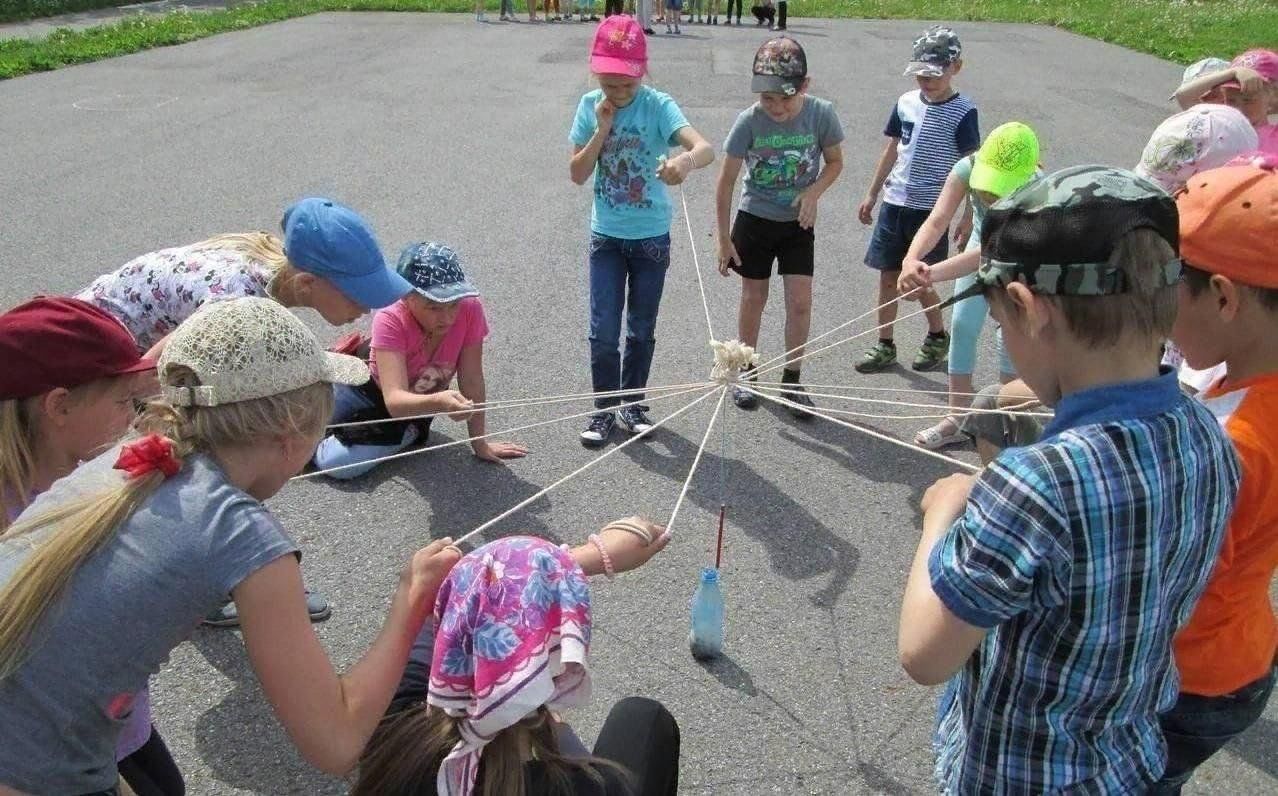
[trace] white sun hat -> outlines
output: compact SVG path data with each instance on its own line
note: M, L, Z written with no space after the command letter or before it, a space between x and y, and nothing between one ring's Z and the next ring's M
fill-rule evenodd
M181 324L171 335L156 367L167 401L178 406L215 406L262 398L295 390L321 382L351 385L364 384L369 378L368 365L354 357L324 351L314 334L299 319L277 302L266 298L249 297L209 303ZM171 384L171 369L189 368L198 383L192 386Z

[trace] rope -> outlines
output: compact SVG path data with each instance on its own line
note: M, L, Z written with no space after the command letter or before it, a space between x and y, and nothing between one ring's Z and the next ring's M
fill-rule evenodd
M685 223L688 234L694 262L694 268L703 305L709 338L712 342L716 339L713 330L707 296L700 267L695 238L692 230L686 197L683 186L680 184L680 195Z
M943 405L907 402L807 391L808 396L872 404L917 408L944 409L951 410L944 416L953 415L959 416L967 414L994 414L1039 417L1052 417L1050 413L1017 410L1037 403L1037 401L1029 401L1011 406L1006 409L979 409L971 407L951 408ZM751 387L774 393L783 393L787 391L785 387L779 388L767 386L760 386L750 383ZM917 418L923 419L932 415Z
M388 461L415 456L439 449L519 432L564 421L588 416L598 413L599 409L593 408L587 411L490 433L397 453L372 459L294 476L290 481L303 480L330 473L371 464L375 465ZM710 385L699 385L698 387L649 398L643 400L652 402L698 391ZM612 407L613 409L637 405L642 401L632 401Z
M621 389L607 392L590 392L518 399L511 399L475 404L472 409L462 411L489 411L520 408L569 402L591 398L626 396L636 393L636 389ZM326 428L330 429L373 425L386 423L426 419L457 413L455 412L433 412L425 414L329 424ZM712 382L693 382L683 384L644 388L645 392L664 392L689 388L711 387Z
M925 313L933 308L925 308L900 316L890 323L886 323L863 331L811 351L807 351L802 355L767 368L760 367L756 371L756 375L762 375L807 359L817 354L846 343L878 332L894 324Z
M454 544L460 545L526 506L536 501L572 478L582 473L630 445L645 437L666 423L683 414L715 393L713 389L708 391L675 412L657 421L647 430L635 435L603 453L586 464L493 518L456 540Z
M923 454L974 473L979 473L981 468L953 458L907 443L885 434L847 422L808 407L801 406L790 401L756 391L747 387L748 390L757 396L781 405L804 410L810 414L850 429L915 452Z
M979 397L979 393L952 392L948 390L927 390L912 388L875 387L851 384L809 384L804 381L804 387L812 389L827 389L906 394L933 395L963 397ZM762 381L750 380L750 386L779 387L793 386L779 381Z
M719 399L711 416L707 427L676 501L669 520L666 525L666 535L673 535L674 522L689 490L691 482L700 462L717 419L727 394L727 387L725 386L719 389Z
M899 296L899 297L878 306L851 319L840 324L816 337L810 338L804 343L760 364L760 368L772 365L780 360L784 360L792 354L849 326L867 317L874 315L879 311L899 301L904 297L910 295L920 287Z

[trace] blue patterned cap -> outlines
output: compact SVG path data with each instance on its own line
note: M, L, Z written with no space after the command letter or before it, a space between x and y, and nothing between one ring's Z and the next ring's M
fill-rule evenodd
M452 248L442 243L428 241L408 245L401 253L395 271L410 283L416 292L437 303L453 303L463 298L480 295L478 291L467 279L462 269L460 258Z

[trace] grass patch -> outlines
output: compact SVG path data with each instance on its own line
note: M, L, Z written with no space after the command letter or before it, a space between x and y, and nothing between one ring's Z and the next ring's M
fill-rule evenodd
M0 23L99 9L128 4L131 0L1 0L0 5Z
M1000 21L1051 25L1186 64L1210 54L1228 57L1250 47L1278 42L1278 3L1265 0L979 0L795 0L792 16L901 19L927 18L960 21ZM0 80L163 46L183 43L224 32L238 30L322 11L387 11L464 12L473 10L473 0L264 0L219 11L139 15L111 24L79 31L61 29L41 39L0 39ZM16 0L27 3L90 2L95 0ZM496 12L496 0L487 0L491 10Z

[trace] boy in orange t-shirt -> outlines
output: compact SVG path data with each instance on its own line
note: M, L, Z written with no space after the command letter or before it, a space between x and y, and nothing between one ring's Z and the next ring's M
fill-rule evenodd
M1242 480L1236 506L1213 575L1189 622L1180 630L1173 647L1181 681L1178 702L1160 721L1169 749L1168 764L1157 793L1177 793L1198 766L1262 715L1276 679L1275 653L1278 648L1278 620L1270 603L1269 588L1278 565L1278 495L1273 488L1278 472L1278 345L1278 248L1278 172L1252 166L1234 166L1205 171L1193 177L1178 200L1184 279L1180 287L1179 312L1171 335L1192 368L1207 368L1225 361L1228 374L1200 396L1214 412L1236 447L1242 467Z

